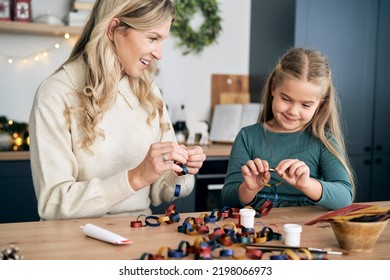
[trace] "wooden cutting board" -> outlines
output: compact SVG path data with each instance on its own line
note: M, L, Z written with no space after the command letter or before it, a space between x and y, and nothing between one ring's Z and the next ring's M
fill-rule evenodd
M211 111L213 111L215 104L237 104L235 103L244 104L250 102L249 83L249 75L241 75L219 74L213 74L211 84Z

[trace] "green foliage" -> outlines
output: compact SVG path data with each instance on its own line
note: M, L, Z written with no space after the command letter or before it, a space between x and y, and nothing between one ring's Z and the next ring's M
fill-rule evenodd
M172 24L171 33L180 40L177 45L183 49L183 54L186 55L192 52L195 53L200 53L205 47L215 43L222 29L221 24L221 18L219 15L219 8L216 0L175 0L176 13L177 17L176 21ZM198 31L194 31L190 25L190 21L199 8L205 19Z

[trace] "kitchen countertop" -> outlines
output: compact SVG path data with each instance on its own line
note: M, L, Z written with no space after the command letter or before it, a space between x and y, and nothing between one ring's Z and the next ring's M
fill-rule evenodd
M229 157L231 149L231 145L229 144L210 144L212 145L204 146L202 147L207 157ZM29 151L0 151L0 161L7 161L24 160L28 160L30 159L30 155Z
M30 159L30 155L29 151L0 151L0 161L7 161L24 160L28 160Z

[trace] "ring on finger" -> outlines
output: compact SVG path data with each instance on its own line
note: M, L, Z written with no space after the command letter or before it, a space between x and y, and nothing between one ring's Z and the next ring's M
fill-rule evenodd
M164 162L168 161L169 160L167 155L165 152L163 155L162 153L162 158Z

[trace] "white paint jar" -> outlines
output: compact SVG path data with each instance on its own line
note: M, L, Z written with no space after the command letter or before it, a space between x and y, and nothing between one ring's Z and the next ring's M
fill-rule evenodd
M240 225L246 228L254 228L254 222L255 210L250 208L243 208L242 210L241 208L239 212L240 216Z
M302 229L302 226L297 224L286 224L283 226L284 234L285 232L284 238L284 242L286 246L299 247L300 245L300 241Z

